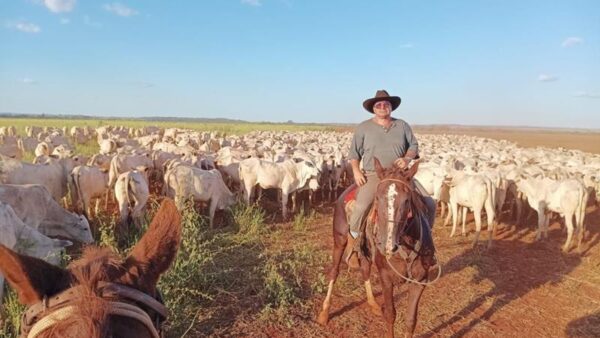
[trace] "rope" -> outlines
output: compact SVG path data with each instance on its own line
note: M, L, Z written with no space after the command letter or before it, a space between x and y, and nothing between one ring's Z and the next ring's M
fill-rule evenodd
M441 276L442 272L442 269L441 264L437 264L438 269L438 273L434 280L425 282L421 282L411 278L406 277L395 269L393 265L390 263L389 258L390 257L386 256L386 261L387 263L394 272L399 276L408 282L426 286L431 285L437 282ZM408 270L409 266L407 263L407 268ZM411 264L410 268L413 265Z

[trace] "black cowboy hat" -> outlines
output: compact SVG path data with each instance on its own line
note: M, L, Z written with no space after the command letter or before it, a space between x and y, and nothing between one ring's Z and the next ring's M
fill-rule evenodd
M392 107L392 111L396 109L401 103L401 98L397 96L390 96L386 90L378 90L373 98L368 99L363 102L363 107L372 114L373 112L373 107L376 102L383 101L389 101Z

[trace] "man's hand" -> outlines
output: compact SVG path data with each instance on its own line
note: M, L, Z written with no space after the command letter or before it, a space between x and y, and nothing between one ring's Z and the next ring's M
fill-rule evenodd
M411 160L407 158L401 157L394 161L394 166L399 167L397 168L403 169L407 168Z
M353 171L353 174L355 182L359 187L362 186L366 183L366 179L364 174L359 170L355 171Z

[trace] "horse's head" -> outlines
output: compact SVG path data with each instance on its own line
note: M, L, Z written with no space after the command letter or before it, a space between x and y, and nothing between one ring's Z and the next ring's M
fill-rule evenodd
M39 259L18 254L0 244L0 272L17 292L21 303L30 307L23 318L23 336L31 337L158 337L157 330L153 328L166 316L166 309L157 299L156 285L161 274L166 271L176 256L181 236L180 216L172 200L164 200L147 231L124 260L110 250L94 247L86 248L81 258L73 262L65 269L51 265Z
M375 198L377 217L377 221L374 227L373 232L377 248L383 255L390 256L398 249L399 239L405 233L408 221L411 216L412 211L415 204L420 202L412 187L411 180L418 170L418 162L416 162L408 169L392 168L384 169L378 159L374 159L376 173L380 181L376 193Z

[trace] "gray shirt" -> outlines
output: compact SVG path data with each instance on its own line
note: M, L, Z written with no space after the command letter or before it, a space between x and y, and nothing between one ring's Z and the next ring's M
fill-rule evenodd
M363 169L366 171L374 171L374 156L378 159L384 168L388 168L392 166L394 161L399 158L404 156L408 150L414 151L418 155L418 142L409 125L404 120L392 118L392 123L388 130L370 119L363 122L358 125L355 131L349 153L349 159L363 160Z

